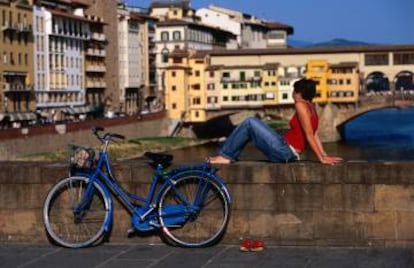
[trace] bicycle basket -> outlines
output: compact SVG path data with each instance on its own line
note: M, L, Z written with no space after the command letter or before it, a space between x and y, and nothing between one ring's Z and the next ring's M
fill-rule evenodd
M92 148L82 146L70 144L69 147L69 163L71 167L82 168L92 168L95 163L95 155L96 157L95 150Z

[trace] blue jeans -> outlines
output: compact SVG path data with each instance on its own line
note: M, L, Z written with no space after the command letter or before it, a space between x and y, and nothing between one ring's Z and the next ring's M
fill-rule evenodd
M233 161L237 161L242 150L249 141L252 141L255 146L272 162L287 162L297 160L289 145L282 136L277 133L265 123L256 117L250 117L245 120L239 125L235 129L226 140L220 149L219 154Z

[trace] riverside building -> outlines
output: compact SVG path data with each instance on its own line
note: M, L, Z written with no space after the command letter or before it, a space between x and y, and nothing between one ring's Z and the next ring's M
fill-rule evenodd
M88 6L79 2L55 1L40 1L40 6L36 5L34 9L34 26L35 48L34 52L35 64L35 76L34 91L36 95L36 102L37 108L41 111L43 116L53 121L56 120L65 119L87 113L84 110L86 103L85 76L85 68L95 68L94 71L105 71L104 66L94 65L86 65L85 60L85 53L86 43L90 41L91 36L89 19L85 18L84 9Z
M210 112L240 109L265 108L294 103L291 97L293 83L301 77L307 77L317 81L317 96L314 102L321 103L354 103L358 102L360 94L388 94L394 89L405 91L408 94L414 94L414 45L369 45L363 46L268 49L218 50L203 51L177 50L170 55L168 66L166 70L166 108L171 119L187 122L204 122L208 120Z
M7 124L19 126L29 124L36 119L35 111L36 107L35 97L33 93L34 80L33 63L33 31L32 22L33 18L32 5L33 1L1 0L0 3L1 29L0 46L0 121L2 121L2 125Z

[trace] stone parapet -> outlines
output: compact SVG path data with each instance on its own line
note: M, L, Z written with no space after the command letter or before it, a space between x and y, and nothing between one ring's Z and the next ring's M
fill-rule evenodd
M411 170L413 166L413 162L361 162L345 163L334 166L327 166L311 162L301 162L286 164L274 164L262 162L239 162L231 165L219 167L218 175L228 184L233 199L231 219L223 243L238 243L241 238L263 238L268 244L281 245L343 246L374 246L383 247L414 246L414 228L411 224L414 220L414 176ZM0 242L19 242L48 243L42 221L42 205L48 189L66 174L66 163L59 163L0 162ZM126 189L138 194L145 195L149 188L152 171L144 160L118 162L115 166L115 173ZM127 231L131 225L130 217L116 201L116 207L114 225L110 241L116 243L156 243L161 242L157 235L145 235L127 239Z

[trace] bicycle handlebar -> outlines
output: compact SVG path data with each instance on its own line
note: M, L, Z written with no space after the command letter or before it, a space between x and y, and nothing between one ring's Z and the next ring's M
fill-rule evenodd
M91 128L93 133L101 142L102 143L104 143L108 141L114 141L114 139L124 140L125 138L125 136L119 134L113 133L109 133L109 132L102 135L99 134L99 132L104 131L104 129L103 127L95 126Z

